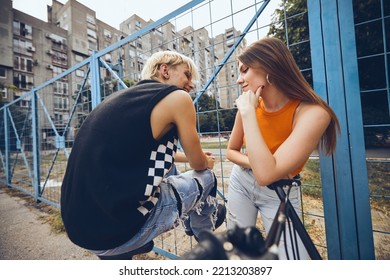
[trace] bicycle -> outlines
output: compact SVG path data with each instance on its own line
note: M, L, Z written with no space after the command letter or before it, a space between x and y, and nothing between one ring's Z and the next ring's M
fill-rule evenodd
M319 253L289 199L289 194L292 186L300 187L302 182L298 179L282 179L268 186L268 188L275 190L281 202L272 224L270 230L265 239L263 237L261 232L255 227L240 228L238 227L221 234L214 234L208 231L202 232L199 236L199 243L189 252L184 255L182 259L201 259L205 260L212 259L219 259L223 260L234 259L251 259L274 260L279 259L278 252L279 243L283 233L284 240L287 240L286 225L289 227L290 239L293 249L293 259L299 259L299 251L297 247L297 233L312 260L320 260L322 259ZM289 256L285 241L285 249L289 260ZM284 191L283 187L287 187L287 192Z

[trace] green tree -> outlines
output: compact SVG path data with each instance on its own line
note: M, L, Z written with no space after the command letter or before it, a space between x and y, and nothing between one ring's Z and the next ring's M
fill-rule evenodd
M279 38L287 44L299 67L308 82L312 85L312 76L311 67L311 60L309 36L309 26L308 21L307 0L286 0L285 3L280 3L280 8L276 9L272 17L272 22L269 29L268 36Z
M219 102L215 100L214 96L204 93L198 100L198 104L195 104L198 115L199 132L213 132L215 133L219 131L231 131L233 126L236 113L236 109L229 110L225 110L220 107ZM219 127L217 126L219 122Z
M217 109L216 108L216 103L215 98L211 95L210 95L205 92L200 96L196 105L196 108L198 112L203 112L213 110Z
M233 108L235 109L231 109L225 110L220 111L221 117L222 120L223 118L223 123L221 124L220 129L222 131L231 131L233 127L235 119L236 113L237 113L237 109Z
M198 114L197 113L198 119L198 130L200 133L205 132L214 132L218 130L217 117L215 108L216 106L215 98L214 97L207 94L208 93L203 93L199 98L197 103L195 105L196 110Z
M131 87L137 83L133 80L127 79L129 78L124 78L123 81L126 85L127 87ZM117 80L115 80L112 82L113 90L114 92L119 90L117 89L119 88L118 86L119 84Z

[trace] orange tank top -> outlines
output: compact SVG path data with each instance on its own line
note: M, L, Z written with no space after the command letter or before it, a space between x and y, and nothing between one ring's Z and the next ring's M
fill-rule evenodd
M288 137L292 131L293 120L296 109L300 103L300 100L291 99L283 108L278 111L274 112L268 112L264 110L263 104L263 100L259 99L259 104L256 110L256 115L259 128L264 139L266 143L272 154L276 151L279 147ZM292 172L293 176L297 175L302 169L304 164ZM244 141L245 144L245 138Z

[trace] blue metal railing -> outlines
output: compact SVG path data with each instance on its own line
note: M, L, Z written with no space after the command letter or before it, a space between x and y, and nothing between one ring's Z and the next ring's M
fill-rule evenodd
M318 246L327 246L329 259L369 259L373 258L374 246L372 240L373 231L371 223L365 152L362 129L388 125L384 124L363 125L360 118L362 114L360 100L352 93L359 92L359 84L356 53L350 50L355 48L352 0L341 1L307 0L310 29L310 41L312 52L312 69L315 90L334 108L341 121L343 130L336 154L332 159L321 156L321 170L324 201L327 243ZM74 138L83 118L104 99L102 92L105 84L102 80L102 74L106 70L121 89L127 87L121 74L109 63L104 60L103 56L114 52L149 34L174 18L194 9L205 1L191 1L147 26L102 50L94 52L91 56L57 76L47 81L0 108L0 183L20 190L31 195L37 200L59 207L60 185ZM271 1L255 1L253 15L241 34L234 38L234 43L219 62L215 61L205 71L212 69L212 73L194 98L194 104L198 103L200 97L208 91L211 85L217 84L218 76L247 35L260 20L260 16ZM53 112L53 83L67 80L74 95L74 104L67 109L55 108L66 112L68 119L57 120ZM220 131L219 112L233 108L219 108L216 103L217 131L198 131L202 133L211 133L219 135L219 144L220 163L218 175L222 182L222 190L218 192L226 201L224 181L228 176L226 169L228 164L223 157L221 135L227 131ZM180 249L176 239L171 236L163 236L161 241L153 250L169 258L175 258L189 248ZM231 89L236 93L236 85L227 83L219 88ZM85 74L78 80L76 72L81 70ZM198 112L198 116L210 113L214 110ZM166 249L172 243L176 250ZM374 230L374 232L389 234L385 231ZM389 99L389 83L387 77L387 89ZM291 47L299 42L290 42ZM130 58L123 63L130 64ZM386 62L386 73L389 74Z

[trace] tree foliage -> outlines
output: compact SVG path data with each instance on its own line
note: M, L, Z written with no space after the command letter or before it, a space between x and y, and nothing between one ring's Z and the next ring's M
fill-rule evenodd
M237 109L222 109L219 104L213 96L204 92L198 100L197 104L195 104L196 109L198 113L198 131L201 133L210 133L215 134L221 132L231 131L233 126L236 113Z
M307 5L306 0L286 0L285 3L281 2L280 7L276 9L272 17L272 22L269 29L268 36L279 38L286 43L303 74L308 82L312 85L311 58L309 36L309 29Z

